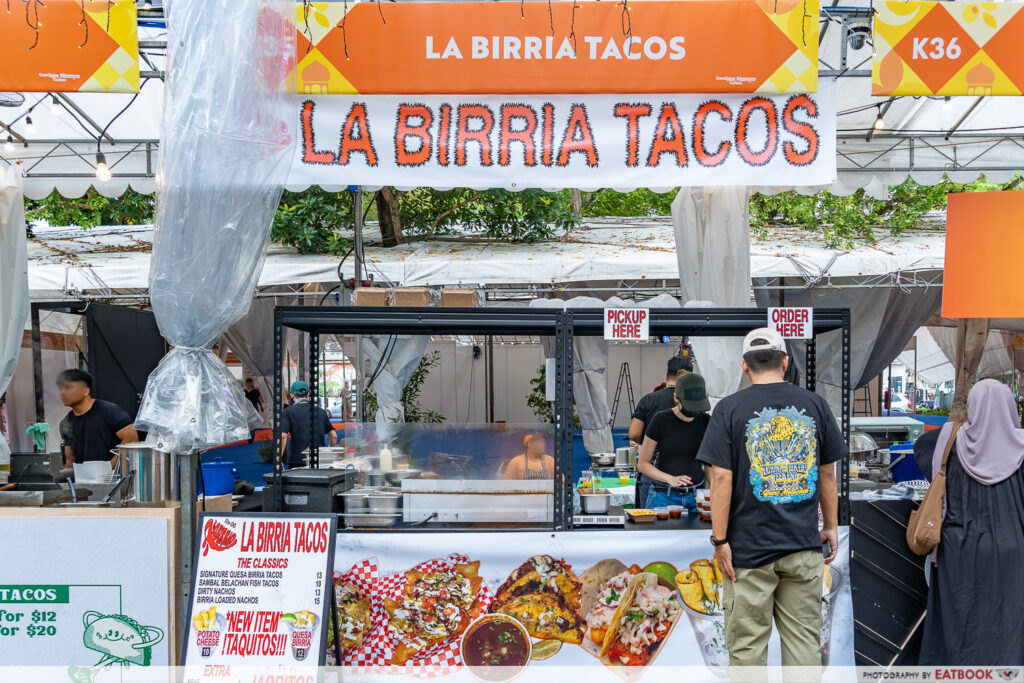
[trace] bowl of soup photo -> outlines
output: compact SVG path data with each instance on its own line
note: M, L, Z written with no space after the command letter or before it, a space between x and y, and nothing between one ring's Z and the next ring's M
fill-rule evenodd
M526 628L515 618L500 614L488 614L477 619L469 625L462 638L460 648L462 659L467 668L475 678L489 683L508 681L518 675L529 663L532 652L532 640Z

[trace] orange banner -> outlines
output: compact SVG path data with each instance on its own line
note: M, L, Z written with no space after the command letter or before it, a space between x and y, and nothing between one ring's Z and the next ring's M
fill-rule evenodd
M307 3L296 6L298 89L301 94L530 94L553 93L803 93L817 90L818 0L655 0L631 3L585 0L578 2L493 2Z
M949 194L947 205L947 222L942 315L951 318L1011 318L1024 317L1024 288L1021 283L1021 256L1024 250L1024 192L994 192Z
M872 82L872 95L1022 95L1024 87L1024 2L944 2L899 0L875 4Z
M134 0L119 0L115 2L88 0L18 0L0 8L0 91L43 92L137 92L139 87L137 12Z

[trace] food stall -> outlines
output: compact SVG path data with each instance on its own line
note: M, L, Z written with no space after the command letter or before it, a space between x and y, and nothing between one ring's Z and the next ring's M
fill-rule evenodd
M720 577L710 562L709 524L693 513L670 519L596 527L573 522L576 481L572 468L573 342L576 337L603 334L602 311L525 308L279 307L275 313L275 348L280 361L285 327L309 334L309 382L314 395L318 384L318 336L484 335L514 332L554 338L555 420L545 435L553 445L554 475L550 480L512 481L461 478L491 467L484 453L465 453L434 426L405 425L406 445L400 436L384 445L367 437L374 427L366 423L343 448L310 447L310 468L359 473L327 511L341 515L333 565L339 628L327 659L353 672L449 674L463 666L481 680L505 680L527 668L541 677L550 665L615 679L638 680L653 666L702 666L720 674L726 663ZM841 462L840 549L822 588L822 660L829 680L854 663L852 603L850 599L847 462ZM650 335L691 336L740 336L766 323L766 309L650 309ZM370 505L380 493L402 499L402 521L386 527L345 524L349 500L364 495ZM451 601L456 613L470 618L439 626L424 637L426 615L417 607L416 596L429 593L434 580L461 587ZM630 627L615 616L638 600L657 605L665 617L652 642L640 649L630 646ZM848 367L849 312L844 309L815 309L814 335L837 330L843 335L844 369ZM526 509L544 510L544 519L494 515L506 506L496 502L503 494L541 496L540 485L551 508L527 502ZM266 507L295 511L285 494L288 475L278 451ZM490 446L519 441L518 436L535 425L494 425ZM443 514L457 508L461 496L470 510L490 509L493 516L463 523ZM815 340L807 340L807 387L815 387ZM447 458L425 458L417 440L426 436L441 441L427 449L428 455L447 450ZM275 404L279 413L283 388L280 373L275 379ZM770 644L769 662L779 662L777 637ZM849 430L849 403L843 403L842 429ZM382 475L390 486L372 487L370 479ZM447 470L454 458L463 469Z

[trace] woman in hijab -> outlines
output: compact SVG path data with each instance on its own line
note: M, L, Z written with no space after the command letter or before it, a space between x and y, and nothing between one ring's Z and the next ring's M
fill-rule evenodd
M997 380L984 380L973 386L968 398L967 420L958 431L945 469L947 478L946 505L939 544L926 563L930 584L919 665L1015 665L1024 662L1024 583L1021 578L1024 562L1024 437L1011 389ZM915 460L929 478L938 471L954 425L948 424L919 438L915 444Z

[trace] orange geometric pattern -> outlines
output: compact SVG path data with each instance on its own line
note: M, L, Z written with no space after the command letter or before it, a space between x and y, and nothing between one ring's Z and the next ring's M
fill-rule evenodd
M872 83L872 95L1020 95L1024 89L1024 24L1024 2L946 2L890 0L876 5Z
M297 87L300 94L500 94L674 92L799 93L817 90L819 0L652 0L625 5L609 1L580 0L545 3L484 2L308 3L296 6Z

